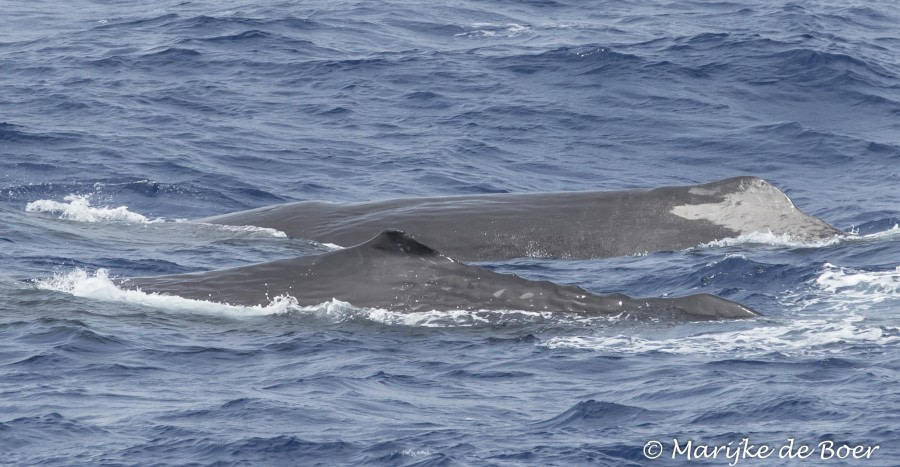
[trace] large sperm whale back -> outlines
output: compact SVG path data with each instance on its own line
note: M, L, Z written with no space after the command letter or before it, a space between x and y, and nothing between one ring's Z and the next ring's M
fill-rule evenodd
M800 242L828 238L844 233L822 221L799 211L784 193L766 181L755 177L737 177L701 185L659 188L647 191L537 193L521 194L491 194L390 200L356 203L301 202L267 207L210 218L204 222L237 225L252 225L277 229L291 236L340 245L355 245L386 229L404 230L420 241L455 259L466 261L488 261L530 256L579 259L619 256L683 249L717 240L755 232L771 232L778 235L787 234Z
M545 281L534 281L458 262L419 242L400 231L385 231L366 242L350 248L312 256L306 256L231 269L191 274L132 279L129 284L146 292L158 292L196 299L241 305L265 305L278 295L291 295L302 305L317 305L335 298L358 306L408 312L438 310L515 310L627 316L695 320L756 317L757 313L740 304L707 294L675 298L634 299L622 294L597 295L575 286L564 286Z

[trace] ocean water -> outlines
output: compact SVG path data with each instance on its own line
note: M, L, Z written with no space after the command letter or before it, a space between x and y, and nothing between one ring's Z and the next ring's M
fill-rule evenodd
M382 2L86 1L41 0L6 4L0 20L0 465L542 465L897 465L900 461L900 96L900 7L889 1L608 2L536 1ZM262 308L233 307L120 290L112 279L215 269L323 251L328 247L263 229L224 227L191 222L201 217L296 200L360 201L383 198L476 193L630 189L705 182L736 175L759 175L783 189L801 209L857 236L810 245L763 233L680 251L589 261L562 261L534 258L482 264L494 270L638 296L714 293L750 305L766 317L745 321L677 324L475 310L405 314L356 307L338 300L300 309L280 300ZM717 447L735 449L744 441L776 451L765 459L702 455ZM812 449L810 456L779 459L783 447ZM855 460L843 445L870 448L869 457ZM701 447L698 460L674 447Z

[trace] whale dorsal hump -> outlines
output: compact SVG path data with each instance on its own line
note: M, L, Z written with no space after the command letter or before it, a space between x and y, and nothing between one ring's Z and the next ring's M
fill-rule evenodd
M393 254L399 254L411 256L435 256L440 254L437 251L430 247L417 241L408 234L400 230L389 229L381 232L381 233L359 246L360 247L367 250L374 250L382 253Z

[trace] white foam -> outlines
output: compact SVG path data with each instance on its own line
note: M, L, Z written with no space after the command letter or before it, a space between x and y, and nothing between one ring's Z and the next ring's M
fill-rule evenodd
M262 234L278 238L287 238L287 234L285 232L272 228L263 227L248 225L232 225L203 223L198 223L201 225L223 231L241 234Z
M169 222L164 218L151 219L141 214L130 211L126 205L113 208L104 206L100 207L91 205L91 195L81 195L71 194L63 198L65 202L60 202L52 200L38 200L27 204L25 208L26 212L34 212L58 214L60 219L78 222L99 223L147 224ZM261 234L278 238L286 238L287 234L276 229L247 225L242 226L204 223L194 223L194 224L224 232L239 234L240 236ZM183 219L175 219L174 222L189 224L193 222ZM336 249L329 245L325 245L331 249Z
M550 322L558 323L569 322L573 323L583 321L584 317L546 312L540 312L517 310L464 310L403 312L380 309L365 309L365 318L371 321L389 325L400 325L420 327L464 327L483 326L501 324L520 324ZM610 318L604 317L601 321L608 321Z
M759 325L747 329L711 332L704 330L689 336L656 339L637 335L583 336L554 337L541 344L551 349L568 348L631 354L654 352L677 354L721 354L747 356L768 354L775 352L793 355L807 355L839 353L850 345L866 345L881 346L900 343L899 330L867 324L861 316L851 315L838 320L814 319L805 319Z
M112 222L138 224L155 222L140 214L129 211L126 205L114 208L104 207L96 207L91 205L89 195L79 195L71 194L64 198L65 203L49 200L38 200L27 204L25 210L31 212L60 213L59 218L72 221L93 223L100 222Z
M406 449L401 451L400 450L400 454L411 457L415 457L430 456L431 452L427 450L420 450Z
M827 262L815 282L822 291L830 294L835 298L855 303L864 303L873 304L880 303L886 300L900 300L900 265L893 270L879 271L866 271L836 266Z
M895 236L900 236L900 224L895 224L893 227L887 230L879 232L876 232L859 237L859 238L864 239L872 239L891 238Z
M711 248L750 245L766 245L791 248L823 248L846 242L864 242L876 240L890 239L895 236L900 236L900 225L895 225L887 230L860 236L853 233L838 235L828 238L814 241L798 239L788 233L780 234L775 234L770 230L765 232L757 231L730 238L721 239L699 245L694 248Z
M699 245L697 248L717 248L734 246L753 245L766 245L791 248L821 248L831 246L839 243L849 237L836 235L833 237L815 241L805 241L799 240L787 233L779 234L775 234L770 230L765 232L753 232L734 237L717 240Z
M511 38L528 33L532 30L527 26L514 23L508 23L504 25L489 23L473 23L471 26L474 30L455 34L455 36L471 37L504 37Z
M865 271L826 263L816 277L799 289L784 294L778 301L785 307L807 317L773 320L764 318L740 323L732 323L726 326L741 326L742 329L721 329L722 323L692 323L691 334L675 338L658 338L625 334L554 337L542 344L549 348L569 348L621 353L659 352L677 354L721 354L760 355L774 352L801 355L842 352L847 346L862 345L882 346L900 343L900 328L894 326L891 318L885 319L879 311L895 303L900 304L900 267L883 271Z
M900 267L883 271L866 271L837 266L826 262L815 279L810 281L809 286L788 292L778 299L787 308L794 308L802 310L823 309L829 313L838 316L847 314L866 313L873 309L879 310L894 303L900 306Z
M147 293L134 289L122 289L108 275L108 271L101 269L92 275L79 268L68 273L54 275L53 277L34 281L38 288L68 293L78 297L83 297L97 300L129 303L179 312L194 312L235 317L267 315L287 312L297 302L289 297L277 297L267 306L236 306L154 293Z

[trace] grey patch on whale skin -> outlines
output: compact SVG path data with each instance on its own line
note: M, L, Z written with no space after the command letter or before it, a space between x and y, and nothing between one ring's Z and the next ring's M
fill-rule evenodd
M842 233L821 220L799 211L790 199L783 192L764 180L757 178L741 179L737 184L725 184L708 188L694 187L688 191L693 194L721 197L721 201L710 203L688 204L674 206L670 212L675 215L690 220L705 220L740 233L765 232L790 235L793 240L804 242L825 239Z
M576 286L565 286L546 281L534 281L455 261L400 231L388 230L361 244L337 251L223 270L181 275L131 279L125 285L143 290L236 305L265 305L278 295L293 296L303 306L317 305L335 298L359 307L380 308L400 312L460 310L515 310L628 316L691 320L748 318L760 315L740 304L707 294L675 298L633 299L623 294L597 295Z
M799 241L821 240L845 234L821 220L804 214L794 206L784 193L764 180L754 177L737 177L693 186L665 187L644 191L491 194L387 200L358 203L334 203L309 201L272 206L204 219L203 222L234 225L251 225L277 229L291 236L340 245L353 245L366 241L372 233L388 229L407 231L418 240L460 261L492 261L523 257L542 257L581 259L636 255L659 251L675 251L755 232L789 235Z

